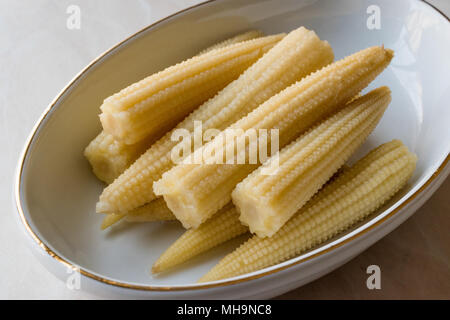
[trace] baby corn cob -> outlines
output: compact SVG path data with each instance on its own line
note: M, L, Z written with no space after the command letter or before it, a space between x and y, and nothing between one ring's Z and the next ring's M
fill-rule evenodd
M182 236L165 251L155 263L152 268L153 273L163 272L190 259L195 256L212 248L224 242L247 232L248 228L242 225L238 219L238 213L235 207L230 203L223 208L210 219L196 229L187 230Z
M233 252L222 259L216 266L200 279L200 282L212 281L240 275L267 267L289 259L328 240L363 219L376 210L404 186L414 171L417 158L399 141L392 141L376 149L349 169L344 171L337 179L326 186L274 235L269 238L262 238L254 236Z
M174 130L187 129L192 135L194 130L194 121L201 121L203 130L214 129L222 130L246 115L271 96L303 77L329 63L333 61L333 52L328 43L319 39L314 32L301 28L291 32L265 55L217 95L202 105L184 120L173 130L153 145L113 183L104 190L97 205L97 212L126 212L151 201L156 198L152 188L154 182L161 178L162 174L175 165L171 160L171 151L178 143L170 139ZM187 139L179 144L192 142Z
M107 214L102 221L101 228L103 230L104 230L109 227L121 220L125 217L125 214L121 214L111 213L112 214Z
M279 135L279 146L283 147L320 120L345 106L345 102L349 100L370 83L389 63L393 56L393 51L382 47L372 47L354 54L314 73L272 97L242 119L230 126L230 129L239 129L244 132L249 129L278 129ZM206 156L204 151L209 149L218 150L222 154L234 153L234 141L228 142L223 133L210 143L194 152L194 158L203 158L203 164L195 164L181 163L164 173L161 179L154 183L153 189L155 194L164 196L167 204L170 209L186 228L197 227L224 205L231 200L231 193L235 186L259 165L255 164L223 164L218 164ZM236 140L243 140L247 149L238 151L248 157L247 150L252 150L244 133ZM239 158L238 154L235 159Z
M176 220L176 218L166 204L163 198L158 198L143 206L139 207L125 214L110 213L106 215L102 222L101 229L103 230L111 226L124 218L125 218L127 222L144 222L165 221ZM216 246L226 241L235 237L235 232L237 229L237 225L242 226L237 214L233 219L227 222L230 226L228 229L223 231L221 238L216 240ZM209 220L221 221L222 218L219 219L219 212L214 217ZM339 174L339 170L335 175ZM192 235L196 237L195 233ZM346 166L344 166L340 168L341 169ZM214 224L212 223L207 225Z
M85 148L84 154L92 166L94 174L101 180L109 184L137 159L156 139L152 138L143 140L135 144L129 145L123 143L116 140L109 134L103 131Z
M233 44L245 41L262 37L265 35L260 31L258 30L251 30L244 33L242 33L230 38L215 44L201 51L199 54L203 54L211 51L217 49L225 47L230 45Z
M228 204L212 217L195 229L188 230L167 249L155 263L152 269L153 273L163 272L190 259L199 254L207 251L225 242L249 231L247 227L243 225L239 220L239 214L236 207ZM333 176L327 183L334 181L344 169L348 169L347 165L343 165ZM172 213L173 219L175 218Z
M150 139L145 139L137 143L129 145L115 140L112 135L107 134L103 130L88 146L85 150L84 154L92 166L94 174L101 180L109 184L127 168L144 152L150 147L150 145L162 136L162 134L155 137L150 137ZM264 35L261 31L255 30L251 30L218 43L202 51L198 54L202 54L212 50L225 47L229 45L244 41L262 37Z
M102 222L101 229L103 230L111 226L124 218L129 222L149 222L158 221L177 220L171 211L170 211L162 198L160 198L154 201L153 201L146 205L137 208L131 211L126 214L117 213L113 213L107 214L104 218Z
M240 213L240 219L243 224L249 226L250 231L261 237L271 236L282 227L291 216L303 206L344 163L363 142L376 126L381 118L391 99L389 87L381 87L355 100L339 112L309 131L282 150L276 155L278 164L276 173L270 175L264 174L264 169L272 164L273 158L253 172L236 186L232 194L232 199Z
M167 206L163 198L159 198L143 206L138 208L137 208L127 213L126 220L132 222L143 222L158 221L173 220L177 220L173 214Z
M118 140L127 144L134 144L158 132L172 127L202 103L212 97L220 90L236 78L281 39L283 35L274 35L241 42L197 56L152 75L126 88L104 100L101 108L102 112L100 119L104 130Z

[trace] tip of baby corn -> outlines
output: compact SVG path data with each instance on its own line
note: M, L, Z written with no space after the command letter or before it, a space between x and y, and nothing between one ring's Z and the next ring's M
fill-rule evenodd
M122 219L125 215L126 214L118 214L112 213L114 214L107 214L105 218L103 220L101 226L101 230L104 230L108 228Z
M380 47L384 50L385 54L390 58L388 59L392 59L394 56L394 51L391 49L383 47L385 46L383 45Z
M113 207L108 203L103 201L100 201L96 203L96 212L99 213L109 213L113 211Z
M198 283L203 283L212 281L221 280L216 278L212 277L209 272L208 273L201 277L197 282Z
M161 272L161 267L158 262L158 260L152 267L150 271L151 271L152 274L156 274Z
M391 95L391 89L387 86L382 86L375 89L374 89L368 93L368 96L382 96Z

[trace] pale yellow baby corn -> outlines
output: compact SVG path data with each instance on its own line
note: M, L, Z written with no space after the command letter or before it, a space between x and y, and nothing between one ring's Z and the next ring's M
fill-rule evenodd
M212 97L220 90L236 78L281 39L284 35L274 35L246 41L220 48L192 58L150 76L126 88L104 100L101 109L100 119L104 130L118 140L127 144L133 144L161 131L172 127L202 103Z
M262 238L254 236L234 251L223 258L216 266L200 279L200 282L212 281L240 275L268 267L294 257L328 240L349 228L376 210L404 186L414 171L417 158L399 141L392 141L376 149L349 169L344 171L337 179L326 186L282 227L279 231L269 238Z
M345 103L371 82L389 63L393 56L393 51L382 47L371 47L354 54L314 73L269 99L248 115L231 126L230 129L240 129L244 131L251 129L270 129L274 128L279 130L279 144L282 148L320 120L345 106ZM231 193L235 186L257 167L257 164L206 164L215 162L204 156L206 148L216 150L225 155L231 150L233 154L236 143L227 143L227 139L222 136L217 137L210 143L195 151L194 158L203 155L203 164L195 164L181 163L165 173L160 180L154 183L153 190L158 195L162 195L170 209L186 228L197 227L231 200ZM250 148L244 134L237 138L242 139L246 143L247 149L238 151L247 153Z
M264 35L261 31L257 30L251 30L246 32L245 32L232 37L217 43L201 51L199 54L203 54L213 50L216 49L225 47L229 45L249 40L259 38L264 36Z
M159 258L152 267L152 272L156 273L165 271L190 259L204 252L244 233L248 232L248 228L242 225L238 219L238 213L235 207L230 203L216 213L213 217L196 229L188 230L169 247Z
M109 227L118 222L124 218L129 222L147 222L160 221L177 220L173 214L167 206L163 198L159 198L146 205L142 206L130 211L126 214L116 213L110 213L106 215L102 221L101 228L103 230Z
M103 218L101 226L101 229L104 230L109 227L123 219L125 216L125 214L109 213L111 214L108 214Z
M155 263L152 269L154 273L167 271L169 269L184 262L225 242L249 231L247 227L243 225L239 220L239 214L234 206L228 205L221 209L212 217L195 229L188 230L167 249ZM343 170L349 168L344 164L333 177L327 183L333 181ZM173 220L175 218L172 213Z
M167 206L163 198L159 198L143 206L138 208L137 208L127 213L126 220L130 222L149 222L156 221L177 220L173 214Z
M261 237L271 236L282 227L290 217L302 207L345 162L358 147L362 144L378 123L391 99L389 87L382 87L372 91L349 104L342 110L315 127L282 150L265 164L254 171L240 183L236 187L232 194L232 199L240 213L240 221L245 225L249 226L250 231ZM275 157L277 162L277 171L270 175L264 174L264 169L273 164Z
M187 129L192 135L194 128L194 120L201 121L203 130L212 129L222 130L246 115L271 96L303 77L329 63L333 61L333 52L328 43L319 39L314 32L300 28L293 31L275 46L271 50L216 96L202 105L184 120L174 129L153 145L127 170L113 183L104 190L97 205L97 212L126 212L151 201L156 198L152 188L154 182L161 178L162 174L174 166L171 157L171 151L178 143L170 139L174 130ZM191 142L187 139L179 144Z
M112 135L108 134L103 130L85 149L84 154L90 163L94 173L99 179L109 184L137 159L158 137L151 137L135 144L129 145L115 140Z
M101 180L109 184L127 168L144 152L150 147L150 145L162 136L165 133L161 131L154 136L143 140L137 143L128 145L122 142L115 140L112 135L108 134L103 130L86 148L84 154L92 166L94 174ZM218 43L198 53L201 54L236 43L257 38L264 36L263 32L256 30L251 30Z

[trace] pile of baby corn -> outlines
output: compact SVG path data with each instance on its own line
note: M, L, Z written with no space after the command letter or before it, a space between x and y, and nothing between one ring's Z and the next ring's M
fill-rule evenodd
M251 233L251 237L234 251L226 256L199 281L212 281L236 276L268 267L294 257L333 238L373 213L405 185L413 173L417 158L400 141L394 140L377 147L351 166L344 165L350 157L363 143L378 124L391 100L389 87L381 87L362 95L361 91L387 67L393 57L393 51L379 46L369 47L334 63L333 49L312 31L301 27L288 33L266 36L258 31L245 32L202 51L198 55L137 82L104 100L100 115L103 131L86 147L85 154L98 178L108 184L100 196L95 210L106 215L102 224L103 230L121 220L139 222L178 220L187 230L153 265L152 272L160 273L179 265L196 256L242 234ZM207 147L233 154L235 145L219 137L225 134L225 129L239 129L241 133L249 129L277 129L280 150L265 161L221 164L208 161ZM189 144L193 156L202 155L207 157L202 163L172 163L171 150ZM216 129L220 133L207 144L197 147L194 142L194 121L201 121L203 130ZM171 140L172 134L176 129L185 129L191 136L181 142ZM247 151L255 146L243 134L236 137Z

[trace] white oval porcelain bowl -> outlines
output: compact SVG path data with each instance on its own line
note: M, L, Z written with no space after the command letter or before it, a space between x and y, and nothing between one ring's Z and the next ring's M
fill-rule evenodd
M41 261L64 281L71 274L68 268L77 267L81 273L81 289L93 291L109 297L152 298L268 298L285 292L315 279L333 270L364 250L403 222L430 196L449 173L450 129L450 24L444 16L428 4L417 0L387 1L378 0L362 1L347 0L303 1L261 1L217 0L196 6L165 19L141 31L99 57L76 77L51 104L33 130L19 163L15 193L19 215ZM225 244L168 274L156 277L150 274L149 268L157 258L184 230L176 223L123 224L103 233L99 228L102 216L95 213L95 204L103 186L93 175L82 151L99 130L98 108L104 98L129 84L192 55L208 45L244 30L257 27L267 33L285 32L302 25L306 26L331 43L337 59L369 46L382 44L395 50L395 57L389 67L368 88L388 85L392 90L392 102L380 124L354 158L358 158L372 147L397 137L418 155L419 160L415 174L406 188L379 211L348 232L305 254L269 268L227 280L197 285L196 280L245 238L240 238ZM381 15L381 30L369 30L366 25L369 5L379 6Z

